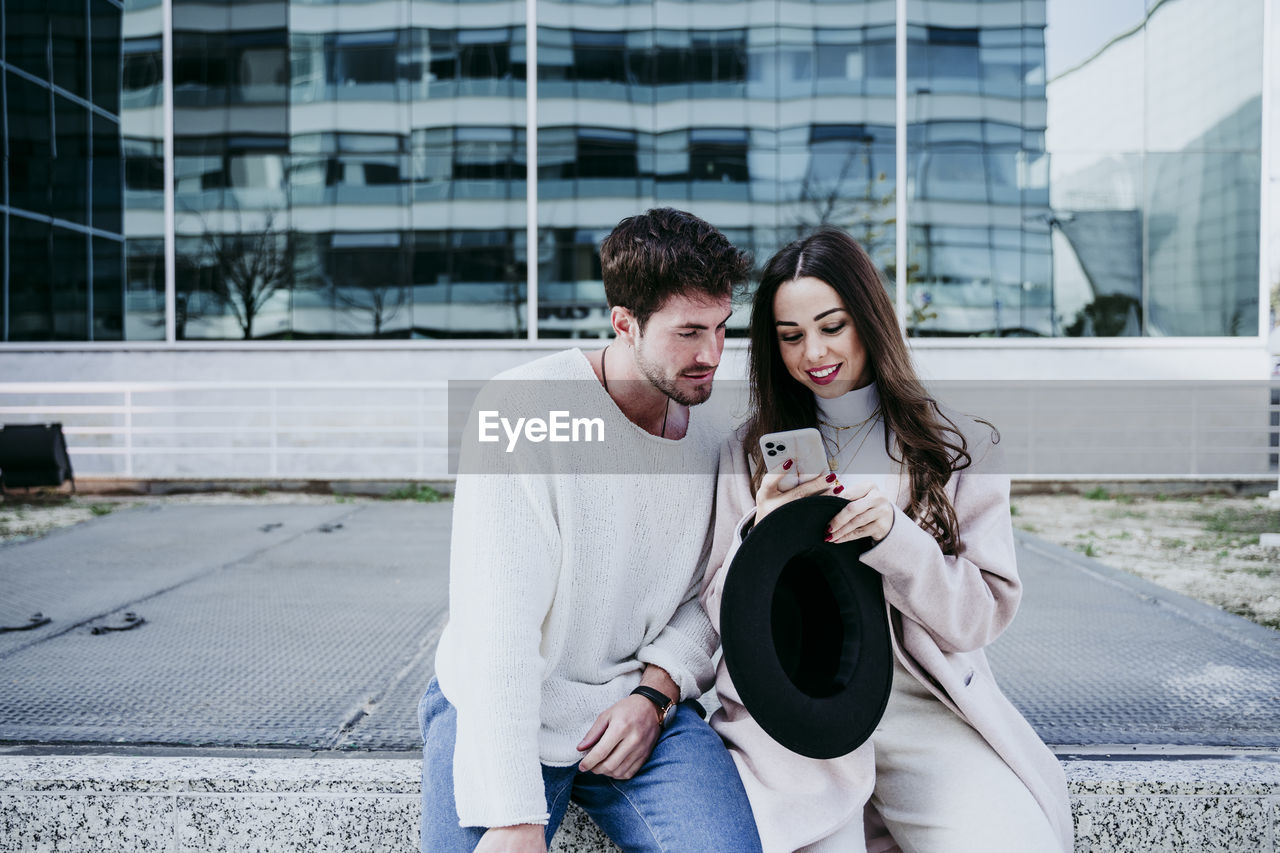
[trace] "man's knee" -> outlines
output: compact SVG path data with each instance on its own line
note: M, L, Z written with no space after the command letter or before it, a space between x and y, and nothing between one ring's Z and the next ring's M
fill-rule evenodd
M694 850L747 852L761 849L750 804L735 764L717 733L686 704L680 708L674 725L661 739L650 760L633 782L642 788L633 801L637 808L647 807L664 813L656 817L656 822L679 827L679 836Z

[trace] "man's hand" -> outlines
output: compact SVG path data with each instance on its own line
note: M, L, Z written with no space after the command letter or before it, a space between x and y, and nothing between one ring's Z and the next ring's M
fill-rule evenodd
M475 853L546 853L547 849L545 838L546 827L534 824L523 824L515 826L488 828L475 849Z
M603 712L577 747L579 751L590 750L579 764L579 769L620 780L631 779L648 759L659 737L660 729L654 704L643 696L629 695Z

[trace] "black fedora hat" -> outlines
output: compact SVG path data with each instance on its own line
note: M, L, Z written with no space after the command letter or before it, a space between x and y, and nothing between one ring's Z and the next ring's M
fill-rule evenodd
M770 737L794 752L813 758L835 758L853 751L870 737L884 712L892 685L892 653L881 576L858 558L872 544L869 539L837 544L824 541L829 520L848 502L837 496L810 496L781 506L756 525L742 543L727 573L721 606L721 634L725 664L745 707Z

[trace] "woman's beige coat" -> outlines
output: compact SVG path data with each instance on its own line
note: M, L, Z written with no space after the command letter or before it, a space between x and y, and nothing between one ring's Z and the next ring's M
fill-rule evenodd
M995 684L983 650L1011 623L1021 596L1009 506L1009 480L987 430L969 421L964 431L976 464L953 475L946 488L956 512L963 549L960 557L945 556L934 539L901 511L909 497L907 477L894 473L875 478L896 504L891 532L861 557L864 563L882 574L895 655L948 707L972 725L1026 784L1060 838L1063 851L1071 851L1073 834L1064 774L1057 760ZM843 758L824 760L805 758L779 745L760 728L744 708L721 659L715 684L722 706L710 721L733 754L753 807L765 853L789 853L829 834L862 810L874 787L874 760L871 741ZM755 503L740 437L728 441L721 449L714 542L701 600L718 632L721 597L727 571L741 541L741 529L754 520ZM855 478L847 474L842 480L851 486Z

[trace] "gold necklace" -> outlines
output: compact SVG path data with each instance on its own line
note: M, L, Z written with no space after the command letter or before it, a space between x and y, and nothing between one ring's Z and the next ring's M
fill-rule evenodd
M853 425L837 426L818 418L819 424L835 431L836 435L829 438L826 434L820 433L829 452L828 457L829 470L835 473L843 473L843 470L837 471L839 457L848 446L857 438L863 427L867 426L866 431L854 452L850 456L844 467L846 471L874 431L874 426L881 411L878 406L869 417ZM838 438L838 433L852 429L857 431L845 442L841 444ZM831 446L835 447L834 451L830 450Z

